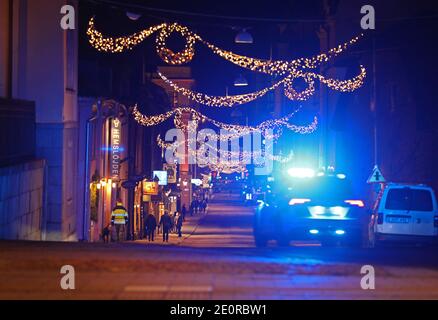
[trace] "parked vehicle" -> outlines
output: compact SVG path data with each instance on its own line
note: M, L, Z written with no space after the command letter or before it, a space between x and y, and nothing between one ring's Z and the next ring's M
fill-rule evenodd
M374 247L384 242L438 243L438 210L436 197L432 188L424 185L392 184L388 184L380 193L374 207L369 226L369 238L370 246Z

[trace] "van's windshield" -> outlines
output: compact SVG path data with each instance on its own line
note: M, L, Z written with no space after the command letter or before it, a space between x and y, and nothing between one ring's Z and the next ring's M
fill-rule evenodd
M385 209L391 210L414 211L433 211L433 205L431 192L429 190L406 188L394 188L389 190L386 200Z

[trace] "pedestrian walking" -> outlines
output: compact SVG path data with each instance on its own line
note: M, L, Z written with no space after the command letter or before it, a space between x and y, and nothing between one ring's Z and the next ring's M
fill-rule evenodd
M172 220L172 232L176 233L177 231L177 222L179 218L179 216L180 216L182 215L177 212L174 212L174 214Z
M172 221L170 216L168 212L166 211L164 215L161 217L160 222L160 226L162 226L163 236L163 242L168 242L169 237L169 233L172 226Z
M181 214L182 212L182 218L184 222L185 220L185 219L187 211L185 204L182 206Z
M202 210L204 214L206 213L207 203L208 202L204 199L202 202Z
M170 233L174 233L176 230L176 217L177 213L175 212L172 214L170 214L171 222L171 224Z
M178 237L181 238L182 236L182 232L183 220L182 215L179 215L177 221L176 225L178 234Z
M190 215L193 216L195 209L195 201L193 200L190 205Z
M147 217L146 220L146 228L147 238L149 242L154 241L155 231L157 226L157 222L155 217L154 215L150 213Z
M194 199L193 202L194 214L197 214L198 212L199 207L199 203L197 199Z
M128 213L121 200L117 200L116 205L113 209L111 216L111 223L115 228L117 240L115 241L120 241L120 233L125 233L125 228L128 221Z

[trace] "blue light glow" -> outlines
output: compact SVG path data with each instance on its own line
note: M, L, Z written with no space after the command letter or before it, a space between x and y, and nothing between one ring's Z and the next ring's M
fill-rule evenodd
M313 229L309 230L309 233L312 234L318 234L319 232L320 231L316 229Z
M334 232L338 235L344 235L345 233L345 231L340 229L338 230L337 230Z
M106 151L111 152L112 150L112 148L110 147L101 147L101 151ZM119 151L122 152L126 151L125 150L123 147L119 147Z
M296 178L311 178L315 176L315 172L313 169L307 168L291 168L287 171L290 176Z

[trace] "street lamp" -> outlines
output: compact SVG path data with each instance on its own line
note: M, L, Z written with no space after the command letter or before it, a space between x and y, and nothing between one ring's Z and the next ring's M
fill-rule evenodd
M242 75L241 73L236 79L234 82L234 86L239 87L244 86L248 86L248 82Z
M235 43L244 44L251 44L254 42L253 39L252 35L244 29L243 29L236 35L235 39Z
M131 20L134 21L136 21L140 19L142 15L140 14L135 13L131 12L126 12L127 17Z

